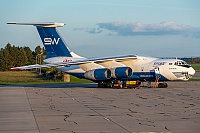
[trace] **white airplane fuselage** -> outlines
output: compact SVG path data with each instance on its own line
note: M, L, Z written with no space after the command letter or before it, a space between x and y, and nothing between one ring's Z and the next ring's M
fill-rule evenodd
M147 80L152 77L151 71L155 69L159 69L159 73L161 77L160 80L161 81L181 80L183 80L185 81L192 77L195 73L195 70L189 65L184 61L177 59L162 59L149 57L141 56L137 56L138 59L136 60L132 60L127 62L125 65L131 68L133 73L133 76L129 78L132 79L138 79L143 81ZM87 71L85 71L78 66L80 65L71 65L73 66L69 66L57 67L57 69L66 73L71 74L80 75L79 79L80 78L85 78L81 76ZM46 63L68 62L79 60L83 59L84 58L62 57L56 57L52 58L49 58L43 61ZM176 62L185 63L183 64L177 64L175 65ZM111 66L106 66L111 68L113 67Z

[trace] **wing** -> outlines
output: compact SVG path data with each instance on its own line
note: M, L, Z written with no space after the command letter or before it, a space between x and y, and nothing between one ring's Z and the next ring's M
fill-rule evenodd
M103 66L107 68L111 68L109 67L115 65L113 66L117 66L115 67L127 65L126 64L126 63L133 60L133 59L137 59L137 56L133 55L127 55L123 56L115 56L99 58L95 58L83 59L78 60L69 62L64 62L52 63L41 65L38 64L25 66L18 67L14 67L10 69L13 70L23 70L36 68L40 68L57 67L68 66L75 65L79 65L83 70L87 71L86 68L91 69L89 70L93 69L92 66L95 68L99 68Z

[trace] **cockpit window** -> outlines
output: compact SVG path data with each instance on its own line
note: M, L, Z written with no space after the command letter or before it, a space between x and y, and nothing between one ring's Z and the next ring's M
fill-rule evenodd
M176 61L174 64L174 65L186 67L190 67L190 65L189 65L184 61Z

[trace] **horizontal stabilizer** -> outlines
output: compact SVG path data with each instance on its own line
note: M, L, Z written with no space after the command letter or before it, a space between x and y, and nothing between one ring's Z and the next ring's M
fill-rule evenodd
M42 23L18 23L14 22L10 22L6 24L8 24L22 25L30 25L42 27L62 27L66 24L62 23L56 23L52 22Z

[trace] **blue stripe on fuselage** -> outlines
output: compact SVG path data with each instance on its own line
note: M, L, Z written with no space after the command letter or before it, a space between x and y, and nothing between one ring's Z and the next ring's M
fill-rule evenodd
M153 72L133 72L132 76L127 79L133 80L148 81L155 81L156 77L155 73ZM159 73L160 79L159 77L159 81L169 81L167 78L160 74Z

